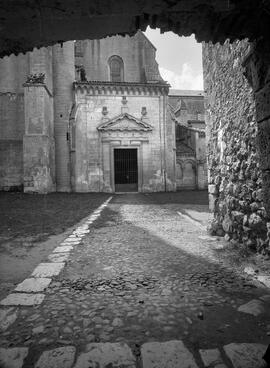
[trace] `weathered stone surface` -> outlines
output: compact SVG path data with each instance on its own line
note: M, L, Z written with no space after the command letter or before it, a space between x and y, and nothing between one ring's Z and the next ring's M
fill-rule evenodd
M250 275L255 275L256 273L253 267L248 266L244 268L244 272Z
M266 287L270 288L270 277L265 275L258 275L257 277L258 281L259 281L265 285Z
M5 299L3 299L0 303L0 305L7 306L19 305L24 306L28 306L37 305L41 304L45 297L45 295L43 294L36 294L16 293L8 295Z
M71 246L78 245L82 242L79 240L75 241L77 242L73 241L72 242L68 241L65 241L61 243L60 242L60 246Z
M45 328L43 325L39 325L41 326L37 326L32 329L32 334L39 334L43 332Z
M51 262L57 263L61 263L67 261L69 257L69 253L53 253L49 255L48 258Z
M22 368L24 360L28 353L28 348L9 348L11 349L0 348L0 367L3 368Z
M60 253L71 252L69 251L73 250L73 246L71 245L67 245L63 246L59 246L54 249L53 253Z
M261 368L266 365L262 359L267 347L266 345L253 343L233 343L223 347L227 355L230 359L232 363L234 368Z
M216 194L217 192L217 188L215 184L212 184L208 185L208 190L209 194Z
M73 239L72 237L71 239L69 238L65 239L61 244L68 244L72 245L79 244L80 242L80 238Z
M209 236L205 235L207 236L198 236L199 239L208 241L213 242L217 241L217 239L218 238Z
M5 309L0 309L0 332L4 332L12 323L14 323L17 318L17 310L13 308L3 308Z
M254 315L255 316L257 316L265 312L265 310L263 302L259 300L254 299L247 303L242 305L238 308L238 311L241 312Z
M256 121L255 96L243 74L243 67L242 62L251 45L245 40L235 42L231 45L227 42L223 45L216 45L208 44L203 46L203 54L204 78L206 89L206 105L207 139L209 143L209 155L208 159L209 171L209 184L211 191L215 193L214 218L210 231L211 235L216 235L222 225L227 239L236 244L237 242L245 244L248 248L262 252L269 250L269 239L266 226L267 218L264 200L268 195L262 195L264 178L262 167L259 163L260 151L258 147L258 129ZM269 129L261 129L262 139L266 143L260 146L269 146L267 139ZM265 161L269 166L269 154L264 154Z
M35 368L71 368L73 364L75 356L76 349L72 346L64 346L66 347L62 347L47 351L44 351L35 365Z
M91 343L87 345L87 352L80 354L74 368L83 368L92 366L102 368L110 367L115 368L119 367L124 368L136 368L136 360L132 353L130 348L126 344L118 343Z
M35 269L32 274L32 276L37 277L50 277L58 275L63 268L65 264L66 263L40 263Z
M141 352L143 367L150 368L166 368L164 367L177 368L179 367L184 368L198 368L198 367L192 355L189 351L184 345L182 341L169 341L164 343L154 342L146 343L142 345Z
M227 368L227 367L223 361L220 353L218 349L211 349L207 350L199 350L202 360L205 366L205 368Z
M51 281L51 279L49 278L28 278L30 279L26 279L15 288L15 291L22 292L40 292L45 290L49 285Z

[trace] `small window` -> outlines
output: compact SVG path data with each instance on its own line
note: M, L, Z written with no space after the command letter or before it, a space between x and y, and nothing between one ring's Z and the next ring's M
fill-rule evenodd
M109 60L110 79L110 81L115 82L120 82L124 81L124 73L123 60L118 56L112 56Z

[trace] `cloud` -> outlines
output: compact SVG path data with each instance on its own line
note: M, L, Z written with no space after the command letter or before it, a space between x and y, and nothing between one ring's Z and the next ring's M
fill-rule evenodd
M180 74L177 74L165 68L161 67L159 68L162 78L166 81L168 81L172 88L176 89L180 89L203 90L203 77L202 73L196 73L188 63L184 63Z

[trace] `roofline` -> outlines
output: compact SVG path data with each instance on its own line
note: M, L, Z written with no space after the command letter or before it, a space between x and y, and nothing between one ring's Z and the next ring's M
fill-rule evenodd
M205 93L204 90L182 90L174 89L170 88L169 92L169 96L176 97L205 97ZM176 91L180 93L170 94L174 91Z
M169 83L165 81L162 84L162 81L152 82L140 83L142 82L119 82L103 81L99 81L91 80L89 81L74 81L73 84L76 85L105 85L112 86L116 85L119 86L123 85L124 86L135 86L152 87L156 86L161 87L170 87Z
M150 43L155 50L156 52L157 50L157 49L154 44L150 41L144 33L143 31L139 30L138 33L142 34L146 40Z

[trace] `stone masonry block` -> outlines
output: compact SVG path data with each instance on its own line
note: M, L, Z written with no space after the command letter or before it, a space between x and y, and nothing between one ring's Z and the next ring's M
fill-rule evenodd
M32 276L37 277L50 277L58 275L63 268L65 264L66 263L40 263L35 269L32 274Z

